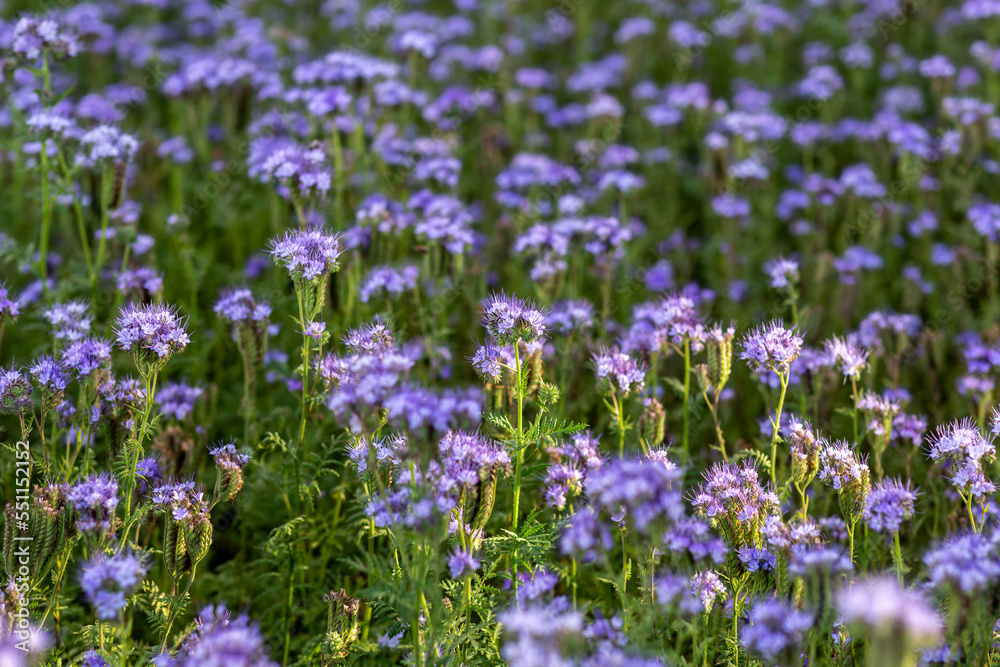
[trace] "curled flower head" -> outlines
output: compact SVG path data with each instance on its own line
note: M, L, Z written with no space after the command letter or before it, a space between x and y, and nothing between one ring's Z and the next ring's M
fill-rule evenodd
M6 369L0 366L0 413L15 414L31 408L32 404L31 395L31 383L22 371L11 367Z
M175 353L182 351L190 341L184 319L179 316L175 308L161 304L140 305L130 304L122 309L116 322L116 343L120 350L132 353L140 363L162 362Z
M746 361L753 370L764 369L773 371L781 375L788 374L791 363L801 354L803 343L803 337L794 329L786 329L780 320L774 320L768 324L761 326L747 334L743 341L743 350L739 358Z

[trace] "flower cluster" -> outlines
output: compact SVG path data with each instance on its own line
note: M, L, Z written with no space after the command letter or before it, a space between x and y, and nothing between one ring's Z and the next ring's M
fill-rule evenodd
M121 311L116 322L116 344L121 350L132 353L139 363L153 364L161 363L174 354L183 350L190 341L185 322L177 313L176 309L159 304L145 305L130 304Z
M101 620L115 620L127 604L127 597L138 588L146 574L146 568L137 554L124 552L113 555L99 554L83 565L80 575L80 584L89 602L93 605L97 618Z

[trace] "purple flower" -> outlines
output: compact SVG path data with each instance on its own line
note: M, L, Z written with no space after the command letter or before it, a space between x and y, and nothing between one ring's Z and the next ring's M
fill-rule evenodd
M482 304L482 323L491 339L502 345L513 345L520 341L530 342L545 336L545 315L530 302L500 292L490 296Z
M504 369L502 349L491 343L488 342L479 346L470 360L474 368L481 377L487 382L496 383L500 382L504 373Z
M95 337L89 337L75 340L62 350L60 362L65 369L74 373L78 379L90 376L109 361L111 357L111 345L102 339Z
M29 368L30 373L38 387L44 391L54 394L64 391L70 380L63 367L52 356L44 355L35 359Z
M592 356L599 389L603 393L614 393L625 396L641 392L645 386L646 369L627 353L622 351L618 347L604 348Z
M266 323L271 314L271 306L265 301L258 301L247 287L222 291L214 306L214 312L224 320L232 324L245 324Z
M323 196L330 190L332 183L332 171L326 163L326 153L319 143L305 147L290 139L265 137L256 139L251 146L248 158L250 175L259 179L263 182L277 182L294 194L309 197Z
M610 530L590 507L583 507L572 515L564 530L560 539L560 550L563 555L571 555L583 562L590 562L603 557L606 552L613 548L614 542Z
M899 480L887 479L876 485L868 496L863 516L869 528L875 531L887 533L894 533L898 531L903 520L912 515L917 494L910 488L909 481L905 485Z
M31 384L24 372L13 367L7 368L0 366L0 413L13 414L22 412L32 407L31 390Z
M743 342L743 350L740 355L741 359L747 361L752 370L766 369L782 375L788 374L791 363L801 354L803 343L803 337L796 332L795 328L788 329L777 319L768 324L761 326L747 334Z
M984 464L992 461L995 457L995 445L983 435L978 426L972 419L967 418L940 426L932 437L928 453L931 459L948 466L952 483L957 488L977 498L995 492L996 486L985 474Z
M787 289L792 288L798 283L799 277L799 266L797 261L784 257L778 257L765 263L764 268L765 273L769 276L771 287L777 289Z
M100 125L84 133L80 138L80 145L83 150L76 155L76 164L88 167L97 167L106 164L117 164L130 162L140 144L135 138L112 125Z
M317 228L289 232L281 238L272 241L270 253L275 262L287 269L294 279L308 281L325 278L329 273L339 269L338 259L343 250L341 239L338 234L332 234Z
M25 15L18 19L11 32L6 38L10 49L17 56L28 61L34 61L41 57L43 51L55 56L76 56L80 48L79 43L75 35L59 26L54 20L33 15Z
M775 599L756 603L749 612L748 622L740 632L740 639L747 651L758 656L767 664L793 664L799 655L800 646L805 635L811 628L813 624L812 616L789 605L785 602Z
M419 274L419 269L415 266L408 265L398 268L387 266L379 266L372 269L360 287L359 300L364 303L368 303L377 294L384 292L387 297L397 296L416 287Z
M139 295L143 301L147 301L162 291L163 281L162 276L152 269L143 267L124 271L119 275L117 283L119 291L126 293L134 293Z
M94 608L98 619L103 620L114 620L127 604L126 597L139 587L146 573L146 569L137 555L129 552L123 552L115 555L99 554L84 564L80 576L80 583L85 595Z
M759 571L765 572L772 571L776 564L776 557L766 550L757 548L744 547L736 552L739 561L745 565L747 571L752 573Z
M796 577L821 577L828 581L831 576L848 573L853 569L853 565L845 551L837 547L820 547L801 545L792 548L788 565L788 573Z
M204 393L204 388L197 386L192 386L185 380L166 383L156 392L155 400L164 416L182 422L193 410L197 401Z
M844 376L858 380L861 374L868 366L867 359L869 351L861 347L858 342L857 337L853 336L842 338L836 336L825 343L826 349L839 365Z
M623 507L627 509L626 517L632 528L643 534L648 534L656 527L662 527L683 517L684 509L680 490L681 470L669 469L656 460L615 459L588 474L585 486L586 493L594 507L613 513L619 513Z
M88 311L88 307L83 301L71 301L55 304L43 313L52 328L54 337L58 340L74 341L82 339L90 333L92 324L92 319Z
M967 596L992 589L1000 578L1000 560L997 553L997 547L993 540L977 533L967 533L950 537L925 553L923 559L929 574L929 585L933 588L942 588L947 592L952 592Z
M448 565L451 578L456 579L464 578L476 571L480 568L480 561L474 557L471 552L456 547L448 559Z
M197 615L195 632L184 641L176 655L165 663L165 667L199 667L207 665L230 665L244 667L276 667L277 663L272 662L268 657L264 638L256 625L252 624L246 615L232 616L222 604L217 607L207 606Z
M0 326L6 320L15 321L20 313L20 307L17 296L14 293L4 282L0 281Z
M118 493L118 482L106 472L90 477L69 487L66 493L67 502L78 512L77 527L82 533L107 533L111 531L114 512L120 500Z
M942 635L943 623L935 609L920 592L901 587L894 577L881 577L856 581L852 584L840 590L837 596L837 607L845 624L879 644L890 646L902 644L906 652L935 645Z
M131 304L121 309L116 324L116 343L121 350L132 353L140 363L163 362L172 354L182 351L190 341L183 319L179 317L175 308L161 304L140 305Z

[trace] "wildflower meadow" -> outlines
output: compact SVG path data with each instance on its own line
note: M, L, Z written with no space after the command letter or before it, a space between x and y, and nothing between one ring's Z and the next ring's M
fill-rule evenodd
M1000 426L1000 0L0 0L0 491L4 502L0 580L0 666L282 667L359 665L565 667L1000 667L1000 519L996 446Z

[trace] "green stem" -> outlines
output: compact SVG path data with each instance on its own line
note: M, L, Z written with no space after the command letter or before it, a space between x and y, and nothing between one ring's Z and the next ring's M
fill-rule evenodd
M684 345L684 375L683 416L683 425L682 448L685 455L689 453L689 405L690 383L691 368L690 357L690 341L685 338Z
M782 412L788 384L788 374L779 374L781 385L781 390L774 423L771 442L771 478L772 486L777 490L776 469L776 464L777 442L779 435Z

